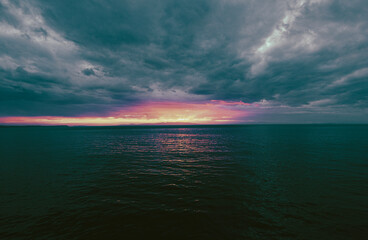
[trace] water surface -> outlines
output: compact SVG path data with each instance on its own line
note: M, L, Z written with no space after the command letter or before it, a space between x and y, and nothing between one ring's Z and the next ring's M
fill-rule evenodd
M0 128L0 239L228 239L364 239L367 233L368 219L368 125L251 125L247 126L149 127L22 127Z

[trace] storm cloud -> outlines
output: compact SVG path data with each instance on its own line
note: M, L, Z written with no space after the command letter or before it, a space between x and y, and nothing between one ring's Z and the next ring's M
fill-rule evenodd
M253 113L244 120L258 122L368 122L368 3L364 0L276 0L268 1L246 0L188 0L184 1L162 0L155 1L137 0L75 0L54 1L38 0L20 1L0 0L0 116L58 116L105 115L112 111L147 101L205 102L213 100L232 101L241 101L248 104L239 107Z

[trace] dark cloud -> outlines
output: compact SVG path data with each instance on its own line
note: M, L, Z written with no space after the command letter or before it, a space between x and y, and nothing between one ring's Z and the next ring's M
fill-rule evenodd
M151 100L204 101L211 99L249 102L260 107L249 109L262 121L312 121L319 122L348 121L353 117L356 122L365 121L368 107L368 20L366 16L368 2L363 0L301 0L275 1L203 0L177 1L113 0L45 1L41 0L15 1L0 0L0 115L52 115L105 114L112 110L141 101Z
M87 69L83 69L82 72L83 73L87 76L95 75L95 73L92 68L85 68Z

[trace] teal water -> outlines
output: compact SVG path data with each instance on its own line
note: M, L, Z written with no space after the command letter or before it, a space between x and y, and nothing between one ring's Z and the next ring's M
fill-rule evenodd
M368 125L250 125L246 126L149 127L20 127L0 128L0 239L335 239L366 239L368 223Z

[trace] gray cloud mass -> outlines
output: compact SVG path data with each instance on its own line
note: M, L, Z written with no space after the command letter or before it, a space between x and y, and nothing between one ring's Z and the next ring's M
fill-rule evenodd
M166 0L151 1L141 0L71 0L57 1L35 0L20 1L0 0L0 116L76 116L85 114L102 115L119 108L144 101L174 101L197 102L212 100L241 101L258 105L247 110L255 113L247 120L262 122L368 122L368 15L368 0L276 0L272 1L240 0L188 0L184 1Z

